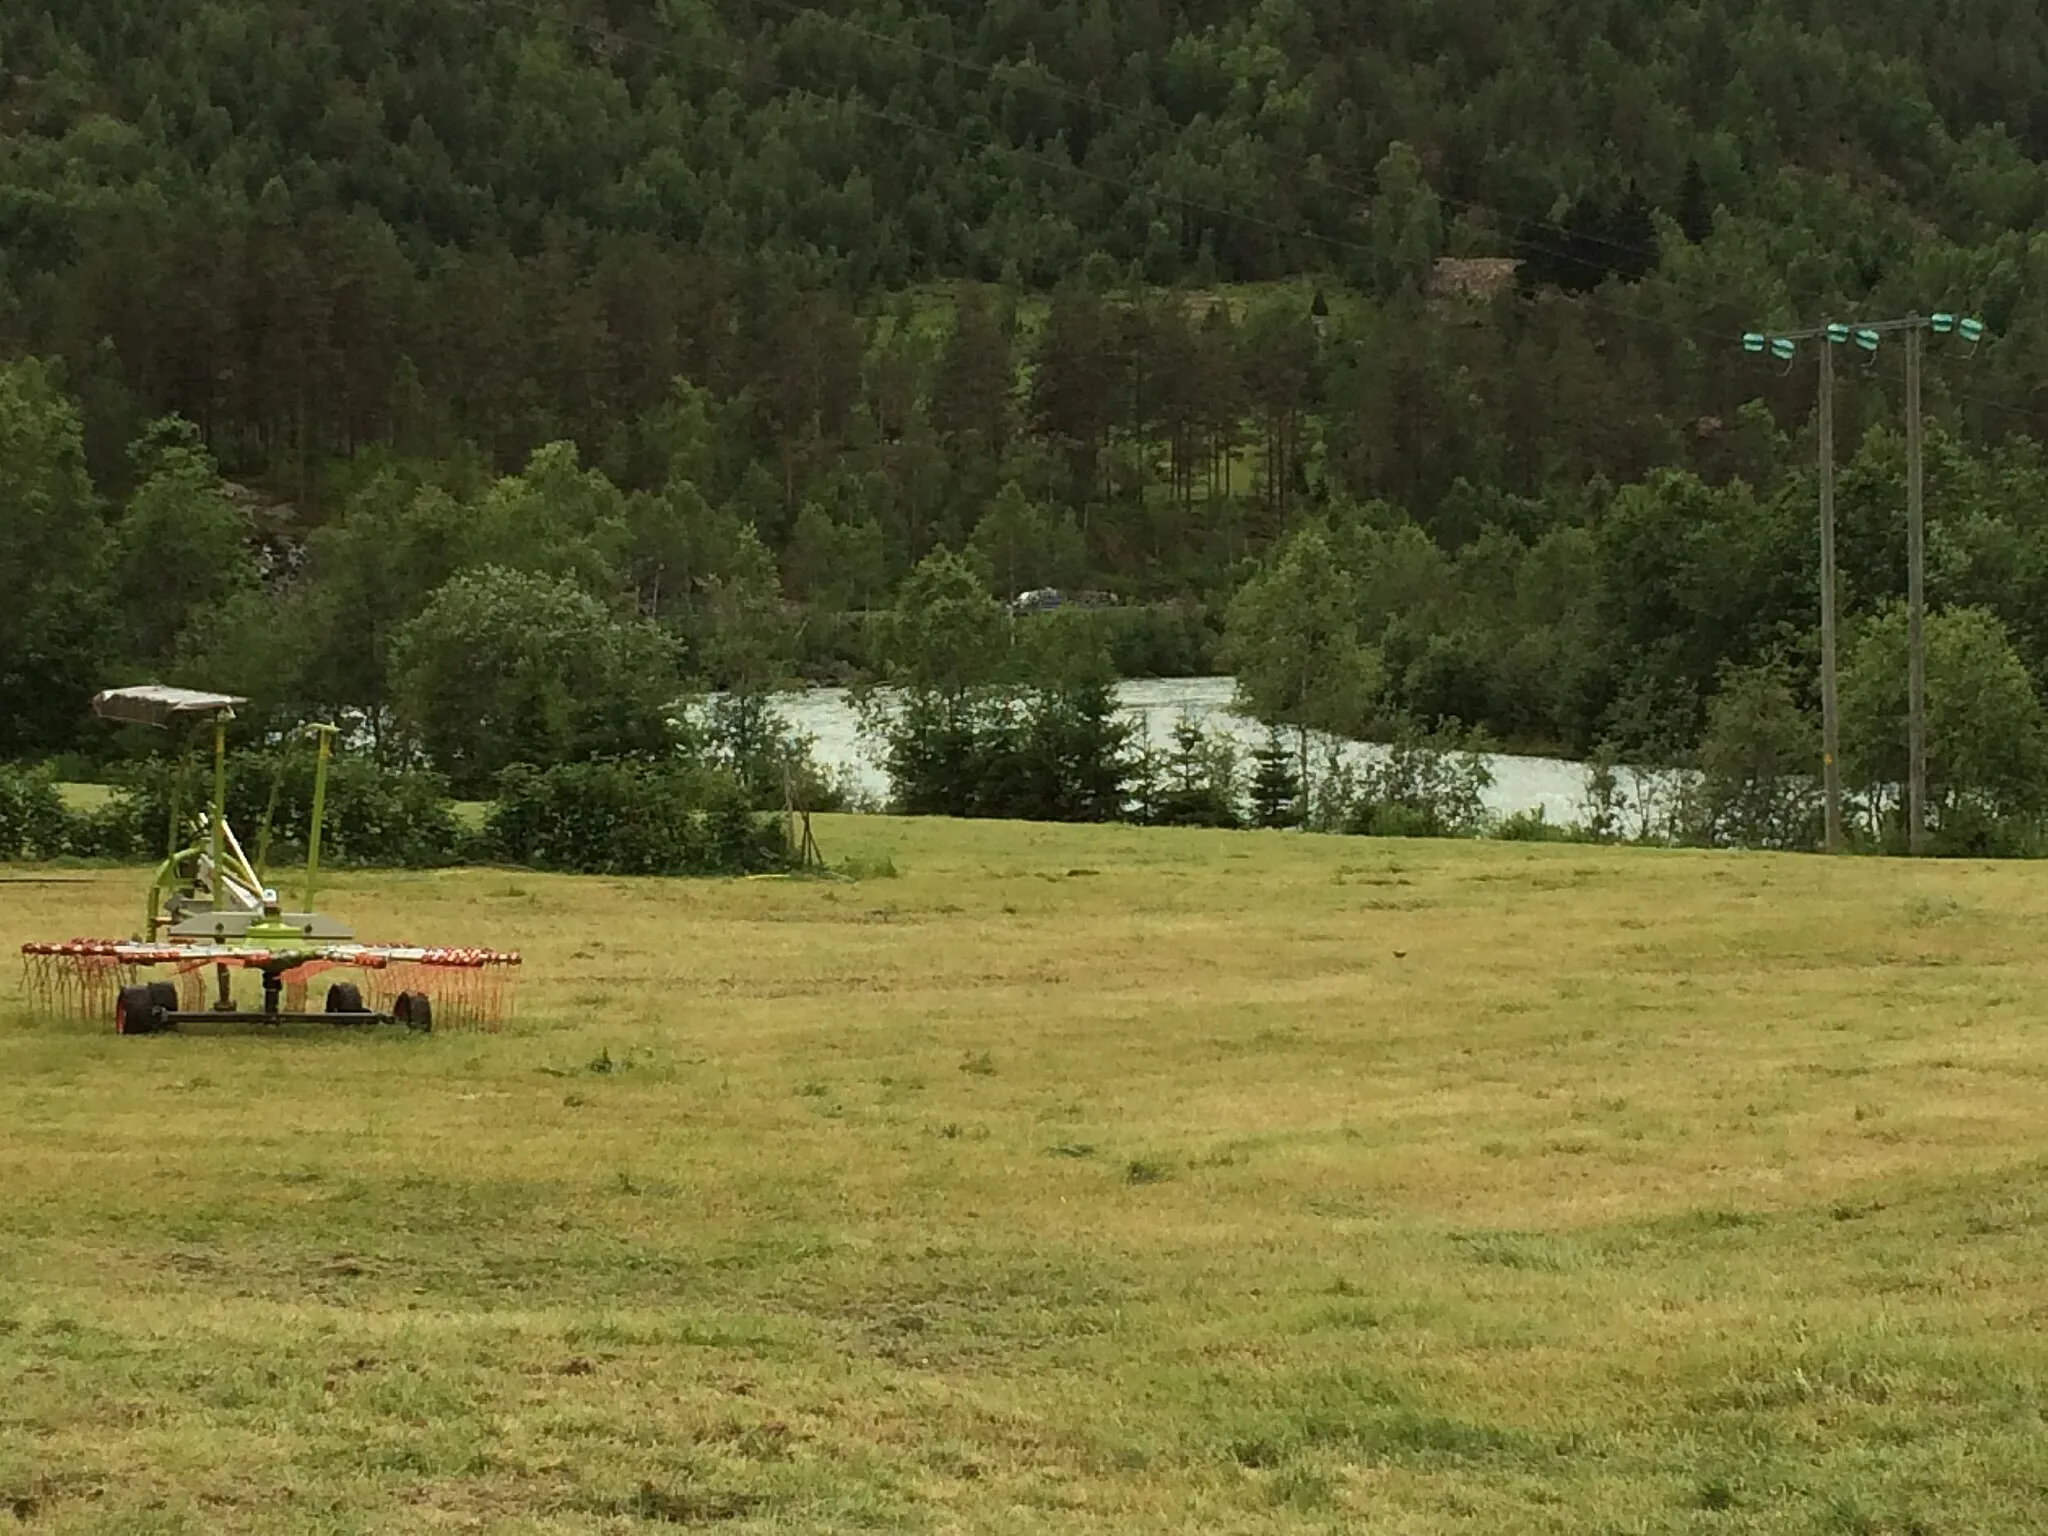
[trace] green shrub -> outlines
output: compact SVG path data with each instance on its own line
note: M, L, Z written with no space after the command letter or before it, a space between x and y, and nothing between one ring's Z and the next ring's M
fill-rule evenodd
M1348 821L1346 830L1357 835L1385 838L1418 838L1447 835L1438 831L1439 821L1425 809L1399 802L1366 802L1358 806Z
M538 768L516 765L500 775L498 798L487 818L487 834L496 856L534 868L562 872L637 875L732 875L786 869L791 858L779 818L754 812L743 789L730 776L691 765L602 760Z
M1549 822L1544 808L1539 806L1510 814L1499 820L1492 835L1498 840L1512 842L1576 842L1592 840L1584 830L1574 825Z
M1270 829L1302 825L1306 808L1303 804L1301 762L1296 743L1286 740L1278 726L1271 726L1263 743L1253 751L1251 773L1247 790L1253 826Z
M106 764L102 757L80 750L71 750L52 755L44 761L44 766L51 777L58 783L101 783L106 775Z
M483 865L504 862L505 857L487 813L485 818L476 825L467 825L459 821L453 851L453 862L460 865Z
M435 867L455 862L464 840L442 777L423 769L393 769L364 756L340 752L329 764L322 843L323 864L379 867ZM250 749L229 754L226 802L228 819L252 860L257 858L262 825L276 793L269 847L271 864L303 859L311 819L315 763L311 748L280 753L274 749ZM204 805L211 792L210 769L195 762L190 769L159 759L132 772L107 809L89 818L91 851L101 857L162 857L174 792L187 819Z
M1484 742L1461 732L1455 722L1447 722L1430 732L1405 723L1382 757L1358 767L1356 793L1344 821L1345 831L1376 836L1429 837L1463 837L1477 835L1486 823L1483 795L1493 779L1482 755Z
M1800 708L1791 676L1781 666L1767 665L1743 669L1723 666L1719 690L1707 707L1707 727L1699 745L1699 775L1686 799L1682 840L1700 846L1816 850L1823 842L1822 788L1813 769L1818 753L1818 729Z
M67 839L69 852L76 857L128 862L162 858L167 827L161 822L146 829L142 821L142 800L133 793L119 791L88 811L72 812Z
M331 761L326 791L322 859L333 863L393 867L436 867L454 862L462 836L444 778L423 768L391 769L362 756L342 755ZM310 826L314 764L302 755L286 766L272 832L273 846L303 856L305 834ZM244 760L249 792L260 789L266 805L275 763L252 755ZM243 812L260 822L262 810L250 792Z
M902 815L974 816L980 769L985 756L984 741L992 732L994 707L987 692L911 689L892 712L876 706L863 727L881 738L891 789L891 808Z
M51 776L45 771L0 767L0 860L51 858L68 850L71 818Z
M878 674L884 666L884 615L864 612L839 612L815 608L808 610L797 630L796 667L804 678L827 684L843 685Z
M812 738L795 731L767 694L727 694L711 697L688 717L691 749L709 766L730 773L741 785L756 810L780 810L790 803L812 811L833 812L848 809L847 789L815 761Z
M2023 813L2004 813L1981 797L1957 795L1941 806L1929 839L1930 851L1940 857L2001 858L2041 858L2044 850L2044 830L2041 818ZM1910 847L1903 815L1892 818L1883 841L1884 852L1903 853Z
M1090 642L1106 654L1118 675L1126 677L1186 677L1211 675L1220 669L1219 651L1221 636L1219 616L1197 602L1185 601L1117 607L1067 609L1031 622L1064 622L1086 632Z
M1142 790L1145 765L1133 746L1135 727L1117 714L1112 690L1107 683L1088 681L1035 687L1016 686L944 692L931 689L910 689L897 709L871 726L882 736L894 807L900 814L1013 819L1055 822L1103 822L1121 819Z
M1171 746L1163 751L1145 753L1141 768L1142 819L1152 824L1236 829L1244 823L1240 811L1242 774L1235 746L1225 733L1204 727L1185 710L1171 732Z

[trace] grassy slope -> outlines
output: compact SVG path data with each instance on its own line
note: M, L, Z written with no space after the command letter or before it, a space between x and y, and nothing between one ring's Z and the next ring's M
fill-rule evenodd
M0 1041L0 1505L49 1530L597 1530L718 1519L725 1529L1562 1531L1990 1531L2033 1527L2048 1300L2040 1170L2048 1139L2048 1057L2038 1029L2048 871L1990 867L857 820L822 824L828 855L892 853L903 878L855 884L585 882L492 872L339 880L332 899L367 931L522 946L531 972L517 1027L501 1035L114 1038L102 1028L8 1020ZM0 887L0 941L123 927L130 883L108 875L85 887Z

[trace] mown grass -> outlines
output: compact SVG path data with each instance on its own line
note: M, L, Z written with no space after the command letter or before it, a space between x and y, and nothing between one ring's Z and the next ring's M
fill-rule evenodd
M111 799L114 793L113 785L78 782L64 782L56 786L67 809L76 812L87 812L99 809Z
M518 946L529 956L520 1016L505 1034L113 1037L102 1024L0 1022L0 1524L59 1531L766 1531L1975 1532L2039 1527L2048 1252L2048 1052L2040 1033L2048 870L1998 866L821 819L825 851L895 875L856 882L573 880L495 871L336 878L330 902L367 933ZM60 888L0 885L0 941L123 928L134 882L112 872Z

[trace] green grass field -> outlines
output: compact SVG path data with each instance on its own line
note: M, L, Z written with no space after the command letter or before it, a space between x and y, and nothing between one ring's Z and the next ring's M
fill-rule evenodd
M109 801L114 793L113 787L106 784L68 782L57 785L60 795L67 809L77 812L86 812L96 810Z
M336 879L329 902L367 935L521 947L529 960L518 1018L500 1035L311 1032L115 1038L106 1026L0 1017L0 1527L79 1532L718 1531L1991 1532L2041 1528L2048 1249L2047 868L843 819L820 822L828 858L892 859L901 876L852 882L571 880L496 871ZM0 884L0 940L127 930L134 877L94 873L75 885Z

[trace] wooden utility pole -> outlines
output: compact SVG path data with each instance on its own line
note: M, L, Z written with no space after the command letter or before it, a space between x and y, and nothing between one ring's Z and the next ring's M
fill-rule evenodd
M1907 345L1907 535L1909 607L1909 746L1907 809L1909 849L1919 855L1927 846L1924 614L1924 550L1922 372L1925 334L1954 335L1973 348L1985 337L1982 320L1939 312L1859 325L1837 323L1781 333L1749 332L1743 336L1743 348L1790 367L1799 341L1819 339L1819 464L1820 474L1823 751L1827 848L1832 853L1842 846L1836 658L1836 586L1833 515L1833 347L1852 343L1868 357L1875 357L1882 335L1903 331Z
M1908 465L1907 492L1907 543L1909 622L1909 711L1908 840L1910 854L1924 854L1927 840L1924 615L1923 423L1921 398L1923 332L1919 315L1911 316L1907 330L1906 398Z
M1821 681L1823 720L1823 768L1825 812L1825 845L1828 853L1840 852L1843 845L1842 807L1839 757L1840 730L1837 682L1836 620L1837 586L1834 517L1834 397L1833 348L1825 344L1820 348L1818 427L1820 530Z

